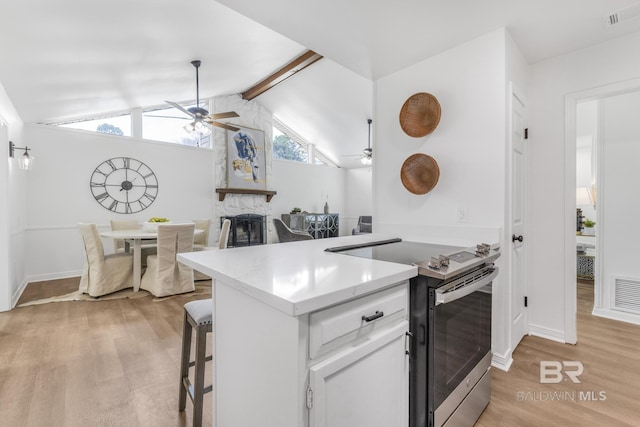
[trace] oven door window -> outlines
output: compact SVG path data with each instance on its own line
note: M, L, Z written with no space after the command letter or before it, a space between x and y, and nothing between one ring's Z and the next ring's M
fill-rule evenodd
M472 370L491 349L491 284L462 298L435 307L434 338L434 409L438 407Z

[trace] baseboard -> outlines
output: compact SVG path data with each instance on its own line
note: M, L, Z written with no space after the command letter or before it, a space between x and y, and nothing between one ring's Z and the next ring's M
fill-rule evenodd
M51 273L40 275L33 275L28 277L28 283L38 282L45 281L63 279L71 278L76 277L80 277L82 274L82 270L74 270L70 271Z
M492 361L491 366L506 372L508 372L513 361L512 355L512 351L510 349L508 352L502 355L497 354L493 353L492 357Z
M640 316L636 314L624 312L616 310L607 309L599 308L593 308L592 314L595 316L601 317L633 324L640 325Z
M25 279L12 295L11 309L13 309L16 305L29 282Z
M529 335L535 336L543 338L562 343L566 343L565 338L563 331L555 330L535 325L529 325Z

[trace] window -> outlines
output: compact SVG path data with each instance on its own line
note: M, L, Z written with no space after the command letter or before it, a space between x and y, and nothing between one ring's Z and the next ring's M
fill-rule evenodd
M131 115L127 113L115 116L95 118L81 119L71 122L59 123L58 126L67 128L78 129L121 136L131 136Z
M190 133L185 132L184 126L192 121L184 112L172 107L166 108L158 108L142 111L142 138L147 139L201 147L211 147L211 135L200 135L194 132ZM201 103L201 108L207 108L209 103ZM185 106L186 109L196 106L194 105Z
M273 120L273 158L326 166L333 166L338 166L322 153L317 150L314 145L309 143L289 128L283 123L274 117Z

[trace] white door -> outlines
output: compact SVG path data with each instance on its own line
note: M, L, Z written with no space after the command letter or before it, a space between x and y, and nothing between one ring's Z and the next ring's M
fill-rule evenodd
M524 234L525 228L525 170L526 166L525 147L525 130L526 126L524 101L512 90L511 133L511 165L510 218L511 234L508 238L511 243L510 254L511 321L511 348L515 348L527 331L527 325L525 303L525 256L526 238Z
M408 330L408 322L404 321L385 332L372 337L360 345L347 348L343 351L311 367L309 382L310 391L308 397L310 427L351 427L360 426L375 427L408 426L408 383L409 361L405 351L405 335Z

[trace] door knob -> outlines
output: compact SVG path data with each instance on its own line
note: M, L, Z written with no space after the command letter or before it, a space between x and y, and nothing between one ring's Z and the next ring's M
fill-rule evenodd
M514 233L512 236L512 242L519 241L519 242L523 242L523 237L522 235L516 236Z

